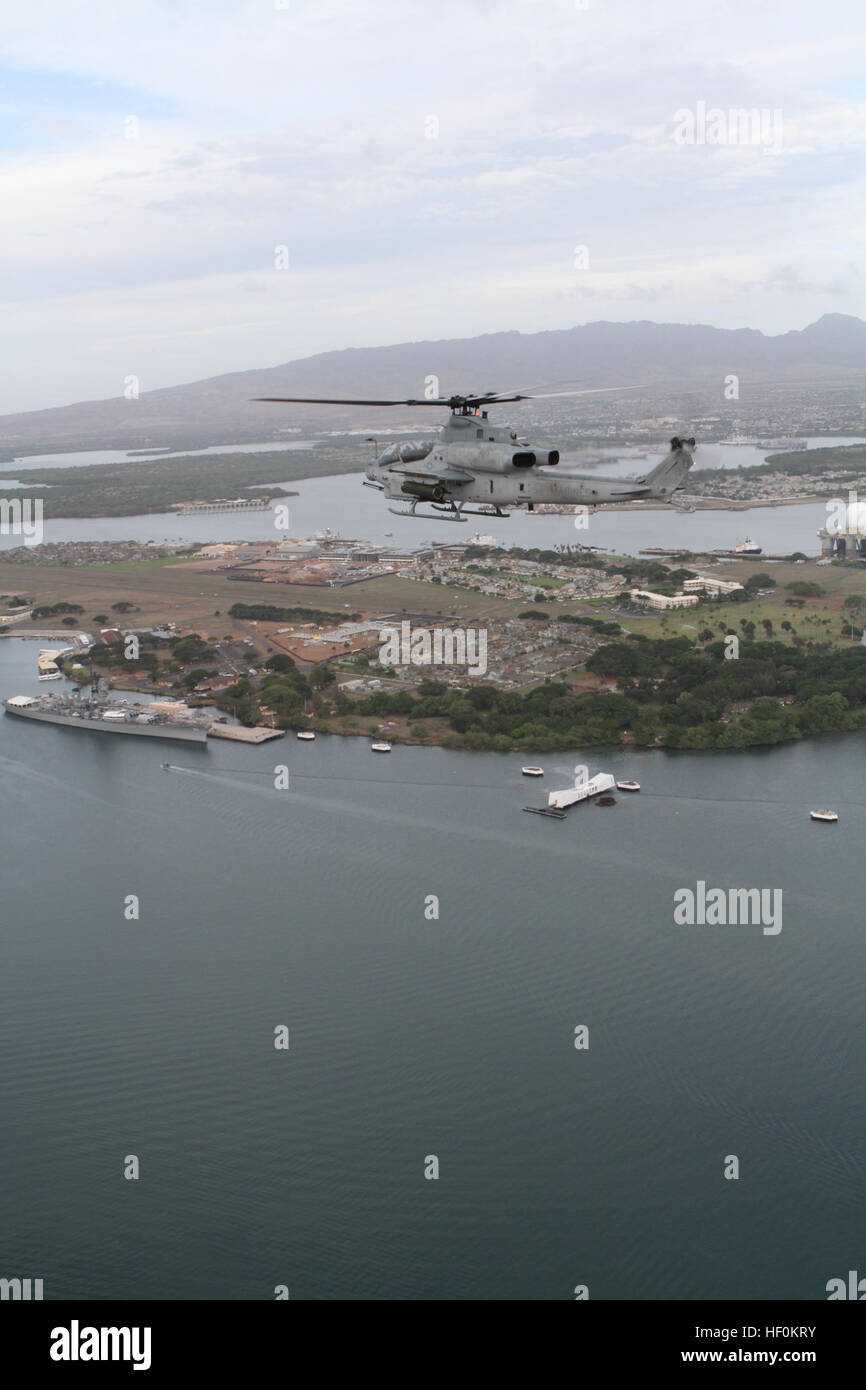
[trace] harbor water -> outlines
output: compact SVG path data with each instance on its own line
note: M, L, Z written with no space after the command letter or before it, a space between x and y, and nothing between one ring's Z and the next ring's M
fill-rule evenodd
M283 740L257 748L218 743L172 749L169 772L160 745L0 717L4 811L0 1013L4 1273L44 1279L45 1298L271 1299L280 1284L296 1299L571 1299L581 1283L594 1299L824 1299L827 1280L862 1266L866 1171L863 1071L864 899L862 741L841 737L772 750L710 755L597 750L546 756L544 779L521 778L521 756L399 747L377 758L364 739ZM673 895L698 884L782 891L781 927L676 924ZM577 762L642 783L613 807L576 806L562 822L521 812L572 781ZM37 693L34 643L0 641L0 695ZM814 805L839 811L834 827L810 822ZM279 764L289 766L288 790L274 785ZM131 1155L139 1159L138 1181L123 1177Z

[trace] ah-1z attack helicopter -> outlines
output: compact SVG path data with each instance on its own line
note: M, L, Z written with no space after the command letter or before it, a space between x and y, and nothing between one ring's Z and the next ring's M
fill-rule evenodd
M469 515L506 517L505 508L527 507L548 503L592 507L601 504L653 499L666 500L680 487L693 463L694 438L672 438L666 459L644 477L619 479L589 474L551 471L560 461L559 451L523 438L515 428L494 426L487 417L489 405L624 389L616 387L577 391L473 395L399 400L355 400L328 398L256 398L268 402L339 405L448 407L451 413L435 440L390 445L366 470L366 485L382 491L387 498L408 504L408 509L391 507L395 515L461 522ZM433 512L416 512L419 501L429 503Z

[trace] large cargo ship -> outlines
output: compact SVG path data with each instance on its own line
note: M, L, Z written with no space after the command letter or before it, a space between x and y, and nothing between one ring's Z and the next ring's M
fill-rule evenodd
M775 452L798 452L805 451L808 447L808 440L801 438L776 438L758 440L757 445L759 449Z
M89 699L71 695L51 695L40 697L17 695L3 701L7 713L32 720L96 732L105 732L202 743L206 742L211 720L199 716L174 714L125 701L112 702L99 695Z

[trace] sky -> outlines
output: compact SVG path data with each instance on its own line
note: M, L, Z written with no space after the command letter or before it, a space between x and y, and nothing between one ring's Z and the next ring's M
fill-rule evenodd
M347 347L559 328L601 319L700 323L784 333L830 312L866 316L863 156L866 145L866 9L856 0L774 0L387 0L165 0L30 0L5 14L0 62L0 153L4 207L0 227L0 413L121 395L130 374L147 390Z

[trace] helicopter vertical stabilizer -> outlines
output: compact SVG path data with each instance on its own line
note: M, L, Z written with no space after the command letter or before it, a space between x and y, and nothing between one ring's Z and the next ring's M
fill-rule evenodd
M695 438L681 439L675 436L671 441L671 451L655 469L640 480L640 484L648 488L652 496L664 497L681 487L687 474L693 465L694 460L690 450L695 447Z

